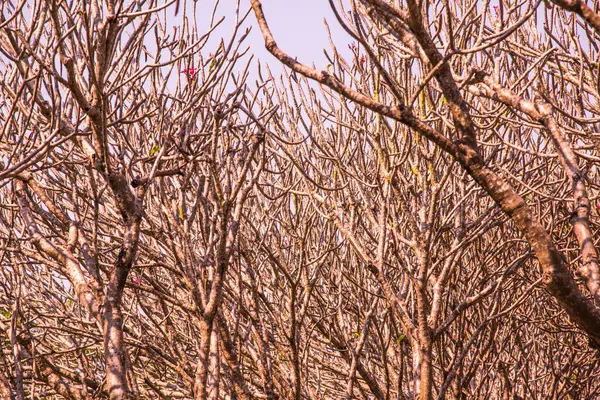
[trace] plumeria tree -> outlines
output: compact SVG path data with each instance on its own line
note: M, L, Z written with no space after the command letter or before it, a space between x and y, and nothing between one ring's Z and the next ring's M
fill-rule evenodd
M243 40L247 33L239 28L249 13L227 16L234 21L230 38L210 41L223 18L217 18L216 7L209 21L198 21L198 3L175 9L175 2L24 1L13 4L3 1L0 16L2 152L2 182L3 346L3 390L20 398L54 394L67 398L148 398L182 396L191 391L202 399L216 379L208 371L216 366L209 355L228 270L248 195L263 168L263 121L272 111L260 109L246 87L249 59ZM176 26L168 25L174 18L182 22Z
M325 50L328 64L314 67L279 48L258 0L225 16L201 1L24 1L0 3L0 274L0 398L133 399L179 398L226 399L596 398L599 394L600 284L597 253L598 137L598 15L585 2L446 2L363 0L330 3L338 25L351 39ZM249 25L256 25L269 51L287 68L279 77L263 62L255 63L246 40Z
M382 370L364 371L362 378L376 398L390 397L390 369L398 371L396 396L426 399L501 396L534 397L552 387L553 396L593 397L598 389L598 379L581 379L581 374L598 366L594 358L600 343L600 281L592 205L597 191L597 146L598 14L583 2L420 2L409 0L401 3L375 0L330 3L339 24L351 37L350 53L332 48L328 66L311 67L279 47L258 0L251 1L267 49L290 70L295 83L300 75L319 85L320 95L297 96L301 85L291 84L292 92L277 101L289 104L286 129L300 129L308 137L306 154L289 156L307 186L304 193L351 248L358 263L376 283L367 298L383 302L389 309L390 325L380 325L386 334L397 323L398 340L408 342L410 363L390 368L390 358L381 357ZM345 349L350 352L347 396L352 398L358 361L367 339ZM563 370L555 372L554 359L581 357L566 368L583 368L565 380ZM362 303L363 335L367 332L372 317L367 300ZM557 340L579 343L575 351L555 344ZM386 391L374 384L385 375ZM534 356L527 354L530 345L535 347ZM525 381L546 382L540 387ZM510 360L514 351L524 355ZM532 356L541 364L531 366ZM378 363L363 361L373 368Z

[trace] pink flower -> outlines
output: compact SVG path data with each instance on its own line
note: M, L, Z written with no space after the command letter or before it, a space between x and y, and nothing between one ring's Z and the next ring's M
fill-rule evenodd
M133 279L133 283L137 285L139 285L141 282L141 280L136 278L137 279Z
M180 71L180 73L184 73L188 74L191 79L195 79L196 75L198 71L199 70L194 67L191 67Z
M365 61L366 63L366 59L365 55L362 55L360 59L360 64L363 65L364 65Z

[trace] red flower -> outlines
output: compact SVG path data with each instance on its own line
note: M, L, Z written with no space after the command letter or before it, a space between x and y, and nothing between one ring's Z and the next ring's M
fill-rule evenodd
M141 280L136 278L137 279L133 279L133 283L137 285L139 285L141 282Z

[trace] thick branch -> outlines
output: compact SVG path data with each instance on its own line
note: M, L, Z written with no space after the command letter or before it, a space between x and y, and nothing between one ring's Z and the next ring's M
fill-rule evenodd
M545 230L534 217L532 211L514 189L501 177L486 165L474 146L467 140L454 143L422 122L416 119L406 107L389 107L349 88L333 78L330 74L303 65L279 49L268 26L259 0L252 0L251 3L265 41L266 48L278 59L296 72L327 86L349 99L373 111L394 119L409 126L443 149L457 160L513 221L518 229L526 238L532 247L542 267L543 281L547 289L567 312L575 324L587 333L592 340L600 346L600 310L580 292L561 255Z
M548 104L536 104L523 98L512 91L493 81L489 75L482 71L476 70L475 79L485 84L479 88L475 87L472 91L477 94L499 101L522 112L545 127L557 151L561 163L572 185L575 208L573 223L573 229L580 247L581 259L581 265L578 272L586 284L587 288L597 301L600 302L600 269L591 231L589 226L590 202L586 187L584 173L579 167L579 161L570 144L552 114L552 106Z
M596 33L600 34L600 16L592 9L582 0L550 0L555 4L564 9L568 11L573 12L579 15L591 26L592 26Z

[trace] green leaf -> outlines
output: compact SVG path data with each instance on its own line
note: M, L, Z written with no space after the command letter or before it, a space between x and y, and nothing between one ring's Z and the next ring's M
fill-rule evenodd
M217 62L217 60L216 59L212 59L212 60L209 66L209 71L210 71L216 66Z
M401 334L396 340L398 344L402 344L403 341L407 339L407 336L405 334Z
M149 152L149 156L151 156L151 157L157 154L160 150L160 146L157 144L151 148Z

